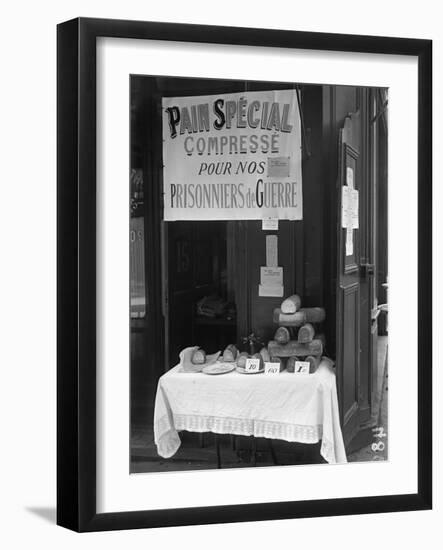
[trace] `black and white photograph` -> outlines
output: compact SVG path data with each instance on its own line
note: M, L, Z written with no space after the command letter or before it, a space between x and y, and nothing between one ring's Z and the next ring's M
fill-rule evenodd
M339 0L210 3L202 0L156 2L87 0L24 2L5 5L2 39L2 103L1 298L2 434L1 547L26 550L43 542L47 550L145 548L163 550L272 549L279 545L336 550L436 547L441 534L443 485L436 482L442 457L441 342L441 252L443 185L442 138L443 36L437 1L424 0L420 5Z
M198 470L344 464L354 462L389 461L388 372L389 305L388 232L388 165L389 89L380 87L179 77L133 74L130 78L130 175L128 186L130 221L130 301L127 314L130 319L130 474Z
M399 38L138 21L77 18L58 26L58 182L57 375L58 524L78 532L244 522L430 509L432 407L430 401L432 364L431 257L431 41Z

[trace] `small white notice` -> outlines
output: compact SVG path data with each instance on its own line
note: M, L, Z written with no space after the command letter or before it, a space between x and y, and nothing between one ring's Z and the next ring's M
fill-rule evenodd
M269 267L278 267L278 237L275 235L266 235L266 265Z
M352 190L349 186L345 185L342 188L342 211L341 215L342 219L342 228L346 228L351 227L350 204L351 200L350 195Z
M260 370L260 359L258 358L247 358L246 360L245 367L245 371L248 372L259 372Z
M261 285L268 286L275 286L283 284L283 267L265 267L261 267Z
M284 178L288 178L290 175L290 157L268 157L267 161L268 169L268 177Z
M300 374L304 375L310 373L310 363L306 361L296 361L295 363L294 370L294 374Z
M346 230L346 256L352 256L354 251L353 248L353 229L349 226Z
M284 293L284 289L283 285L264 285L260 284L259 287L259 296L262 297L283 297Z
M359 192L351 187L345 185L342 188L342 228L348 228L359 229Z
M359 228L359 194L358 190L352 189L350 197L350 208L351 226L354 230Z
M279 220L270 218L268 219L263 219L262 222L262 230L278 230L279 224Z
M261 268L261 276L259 288L259 297L283 297L284 293L283 280L283 268L278 266L278 239L277 235L266 235L266 266Z
M280 363L272 362L265 362L264 365L264 373L268 375L275 375L280 373Z
M353 167L348 166L346 169L346 182L349 187L353 188L354 186L354 172L352 168Z

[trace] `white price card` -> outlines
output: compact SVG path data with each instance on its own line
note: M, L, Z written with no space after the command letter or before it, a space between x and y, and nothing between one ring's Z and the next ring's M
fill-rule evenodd
M306 361L296 361L295 364L294 370L294 374L309 374L310 372L310 363Z
M280 363L274 362L265 362L264 365L264 373L267 374L271 375L275 375L280 373Z
M258 372L260 369L260 359L258 358L248 358L246 359L245 370L247 372Z

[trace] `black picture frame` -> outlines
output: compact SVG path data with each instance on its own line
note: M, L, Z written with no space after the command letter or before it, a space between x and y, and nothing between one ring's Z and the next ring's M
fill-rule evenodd
M92 531L341 515L430 509L432 505L432 368L432 44L430 40L332 34L133 21L80 18L59 24L57 31L57 89L57 171L58 191L57 208L58 254L57 395L57 524L78 531ZM416 494L237 505L111 513L96 513L96 241L94 237L96 229L96 41L98 37L126 38L335 51L416 56L418 60L418 405L418 490Z

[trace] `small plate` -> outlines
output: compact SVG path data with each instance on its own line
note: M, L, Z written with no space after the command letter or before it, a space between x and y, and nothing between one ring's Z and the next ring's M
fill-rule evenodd
M257 374L262 373L264 372L264 368L261 369L257 371L245 371L247 370L243 367L237 366L236 369L236 371L242 374Z
M212 375L225 374L230 372L234 370L236 365L228 363L224 362L226 363L216 363L209 365L205 366L202 370L203 373Z

